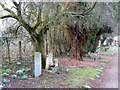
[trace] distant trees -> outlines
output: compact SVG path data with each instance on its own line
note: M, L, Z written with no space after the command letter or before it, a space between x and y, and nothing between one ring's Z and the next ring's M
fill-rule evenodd
M15 44L13 43L14 37L11 37L10 34L8 34L5 30L3 33L2 31L2 35L1 39L2 43L1 48L2 46L1 52L3 52L7 54L7 57L3 56L4 58L3 59L7 58L5 59L8 59L9 65L11 60L11 54L10 56L11 52L10 54L10 48L11 44ZM4 46L4 47L3 48L3 46Z

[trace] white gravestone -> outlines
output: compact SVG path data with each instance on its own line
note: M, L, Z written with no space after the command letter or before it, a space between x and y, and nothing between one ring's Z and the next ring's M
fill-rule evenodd
M42 71L41 56L41 53L40 52L36 52L34 59L35 63L34 67L35 67L34 73L35 77L37 77L41 75Z
M54 59L55 63L55 67L58 67L58 62L59 64L58 59Z
M52 65L53 65L53 53L49 53L47 56L46 61L46 70L48 70L49 66Z

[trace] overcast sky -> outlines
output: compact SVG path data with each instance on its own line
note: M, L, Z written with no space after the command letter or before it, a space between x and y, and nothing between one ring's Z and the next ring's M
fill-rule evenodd
M0 2L4 3L5 2L6 2L5 6L8 6L6 7L11 8L13 6L13 2L12 4L11 0L0 0ZM2 19L0 19L0 36L1 38L1 33L4 29L5 26L3 26L2 21ZM1 11L2 9L2 7L0 5L0 15L1 15L5 14L6 13Z

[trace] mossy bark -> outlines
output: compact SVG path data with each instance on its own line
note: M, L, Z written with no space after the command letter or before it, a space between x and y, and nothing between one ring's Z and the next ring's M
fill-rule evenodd
M45 69L45 63L46 65L45 57L44 44L44 42L36 42L35 45L35 50L36 52L40 52L41 53L42 63L42 68Z
M93 46L92 50L93 54L96 50L98 46L100 38L100 35L97 35L95 39L95 42Z
M10 59L11 61L10 54L10 43L7 37L6 39L7 47L7 51L9 63L10 65Z

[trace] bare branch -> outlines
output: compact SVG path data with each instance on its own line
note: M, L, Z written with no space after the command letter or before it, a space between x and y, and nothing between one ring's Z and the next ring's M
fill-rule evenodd
M0 19L9 18L11 17L12 18L18 19L16 16L9 14L8 15L0 16Z
M35 29L40 25L41 19L40 21L41 17L41 10L39 10L36 18L37 18L35 25L32 27Z
M18 20L17 16L16 15L13 11L6 7L1 3L0 2L0 7L1 5L4 10L9 12L10 14L2 16L0 16L0 19L7 18L12 17L10 18L14 18Z
M95 2L91 8L82 13L71 13L72 15L79 16L81 15L82 16L86 15L91 12L94 8L96 6L97 2Z
M23 27L30 33L31 33L32 28L28 23L24 21L22 16L21 13L21 3L17 4L18 3L14 0L12 0L14 5L15 5L17 10L17 14L18 20Z
M10 13L14 14L15 16L15 13L13 11L6 7L1 3L0 2L0 7L1 5L4 10L9 12Z
M16 6L20 5L18 4L17 3L15 0L12 0L13 4Z
M0 15L0 19L8 18L12 17L10 18L14 18L18 21L19 21L22 26L30 33L31 33L32 27L24 21L21 15L21 7L20 9L18 5L17 10L18 15L17 16L14 12L7 8L1 3L0 4L5 11L12 12L12 13L7 15L1 16Z
M33 13L33 14L36 18L36 22L33 26L34 29L37 29L41 22L42 22L41 17L41 12L42 14L41 9L42 8L40 4L40 7L38 7L33 1L33 5L34 4L36 8L39 8L38 11L38 13Z

